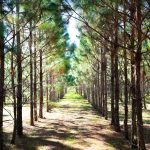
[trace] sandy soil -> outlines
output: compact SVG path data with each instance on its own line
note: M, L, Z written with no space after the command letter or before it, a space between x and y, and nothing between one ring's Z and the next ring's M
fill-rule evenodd
M17 138L16 145L12 145L8 144L9 140L12 130L12 121L5 122L4 127L5 127L6 137L8 137L7 142L7 149L14 150L130 150L129 142L124 139L123 135L114 131L109 124L109 121L107 121L103 118L98 115L96 111L95 112L87 101L80 98L74 99L70 99L66 98L57 103L58 107L53 109L48 113L44 111L44 119L39 119L38 122L35 122L35 126L29 126L29 107L23 107L24 131L24 135L21 139ZM7 113L5 111L5 120L10 120L11 118L7 116L6 117ZM10 106L9 110L11 111L12 108Z

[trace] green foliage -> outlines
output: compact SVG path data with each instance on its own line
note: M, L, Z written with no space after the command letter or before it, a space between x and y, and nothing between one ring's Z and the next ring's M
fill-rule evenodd
M75 84L75 77L72 75L70 74L65 76L65 80L68 86L74 86Z

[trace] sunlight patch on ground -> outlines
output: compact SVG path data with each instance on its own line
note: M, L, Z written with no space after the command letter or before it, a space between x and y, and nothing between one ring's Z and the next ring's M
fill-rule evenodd
M12 150L26 150L83 150L115 150L119 149L120 145L124 148L121 150L130 150L130 149L126 141L124 140L122 135L117 133L112 130L110 126L108 121L103 118L99 116L97 112L93 110L93 109L87 100L83 99L80 95L74 93L70 93L65 96L65 98L56 103L58 107L52 109L49 113L45 112L43 116L47 119L40 119L36 122L34 128L25 122L24 125L25 136L21 139L17 139L17 144ZM27 122L28 118L23 121ZM118 140L120 142L114 142Z

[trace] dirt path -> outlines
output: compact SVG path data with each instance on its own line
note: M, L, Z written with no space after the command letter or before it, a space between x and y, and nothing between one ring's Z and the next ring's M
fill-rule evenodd
M128 142L124 139L122 135L117 133L113 131L109 125L109 122L100 117L92 108L89 103L85 100L84 100L79 96L71 93L67 95L64 99L57 103L57 108L52 109L51 113L45 113L45 119L40 119L36 122L34 127L28 125L28 120L25 121L24 132L25 130L25 136L17 140L17 145L13 146L11 145L9 149L18 150L130 150Z

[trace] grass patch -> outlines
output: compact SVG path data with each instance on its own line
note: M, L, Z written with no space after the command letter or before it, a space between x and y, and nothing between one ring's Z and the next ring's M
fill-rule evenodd
M100 121L100 118L96 117L98 118L94 117L96 118L90 118L90 120L91 122L96 123Z
M48 109L49 111L53 109L54 108L59 108L59 106L58 102L49 102L48 105Z
M65 138L65 142L73 143L76 142L76 138L73 136L69 136Z
M143 122L147 124L150 124L150 110L143 110Z
M85 111L91 110L92 108L92 107L89 103L88 105L84 105L83 108Z
M84 99L82 96L76 93L72 92L68 93L67 93L64 98L65 99Z

